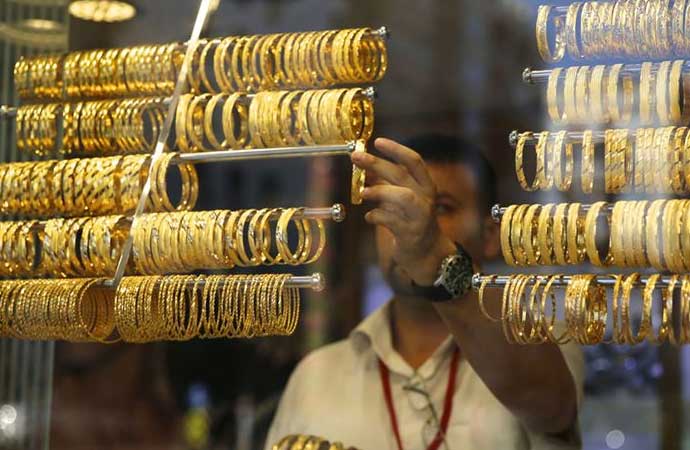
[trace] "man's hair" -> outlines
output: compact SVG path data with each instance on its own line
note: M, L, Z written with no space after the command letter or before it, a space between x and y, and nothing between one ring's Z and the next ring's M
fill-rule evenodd
M488 213L493 205L497 203L496 174L481 148L477 144L462 138L454 136L437 134L425 134L412 137L404 141L405 145L419 153L422 158L428 163L449 164L461 164L470 168L476 178L479 205L483 212Z

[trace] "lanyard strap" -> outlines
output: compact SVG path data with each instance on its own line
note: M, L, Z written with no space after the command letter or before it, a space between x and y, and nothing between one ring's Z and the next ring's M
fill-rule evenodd
M434 438L426 450L437 450L444 439L451 415L453 404L453 395L455 391L455 385L457 372L459 361L459 350L456 346L451 360L447 385L444 399L444 403L440 426ZM403 450L402 441L398 425L397 417L393 403L392 392L390 384L390 374L388 369L384 363L379 359L379 371L385 400L398 450Z

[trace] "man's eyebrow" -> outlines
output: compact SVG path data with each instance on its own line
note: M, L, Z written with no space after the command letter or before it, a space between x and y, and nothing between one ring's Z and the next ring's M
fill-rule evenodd
M436 197L436 201L443 200L450 200L454 202L455 203L459 203L459 200L454 196L450 193L445 191L442 191L437 193Z

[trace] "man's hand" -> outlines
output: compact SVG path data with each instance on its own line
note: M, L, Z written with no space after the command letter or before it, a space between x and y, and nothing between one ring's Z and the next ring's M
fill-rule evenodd
M435 280L443 259L457 250L455 244L441 233L435 214L436 188L420 155L411 149L388 139L379 138L375 142L375 146L387 159L381 158L365 153L356 153L351 156L354 164L375 176L377 184L366 188L363 193L363 200L375 202L377 206L367 213L365 218L369 223L386 227L395 236L394 260L418 286L430 286Z

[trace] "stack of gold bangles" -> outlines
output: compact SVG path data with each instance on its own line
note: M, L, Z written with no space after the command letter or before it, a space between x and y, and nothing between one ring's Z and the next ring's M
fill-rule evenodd
M599 275L585 274L566 277L562 275L510 275L503 289L501 317L492 317L484 307L484 289L496 276L484 276L479 292L480 307L487 318L496 321L501 320L506 338L511 342L521 344L534 344L548 342L563 344L571 340L584 345L607 343L634 345L645 341L658 344L666 342L676 345L690 343L690 275L673 275L664 280L657 274L642 278L637 272L629 275ZM559 301L554 285L566 283L562 309L558 308ZM611 328L607 333L607 318L609 310L612 316ZM642 306L636 309L631 302L639 297ZM631 312L641 310L639 319L631 316ZM659 320L653 320L653 313L660 311ZM610 281L606 286L601 282L602 278Z
M276 208L257 210L182 212L145 214L137 218L133 226L133 257L128 273L151 274L184 273L199 269L220 269L266 265L298 265L309 264L319 259L326 245L326 231L322 220L302 217L303 208ZM129 228L129 219L124 216L101 216L64 219L58 218L43 222L31 221L0 222L0 276L13 277L27 277L37 273L47 277L99 277L114 274Z
M134 277L125 277L119 285L115 299L115 325L121 338L128 342L147 342L163 340L186 340L197 338L241 337L246 338L275 335L288 335L294 332L299 318L300 296L299 289L285 286L291 275L215 275L211 276L193 275Z
M135 269L138 273L147 274L174 273L206 268L210 269L282 264L289 265L300 265L313 263L320 257L326 244L326 234L322 220L299 218L300 208L190 212L150 214L139 217L133 226L134 244L133 248ZM297 241L290 245L290 227L297 233ZM275 222L275 227L271 228L271 222Z
M617 0L608 2L587 1L570 3L565 14L557 14L550 5L543 5L539 7L536 29L537 46L542 59L549 63L560 62L566 55L572 60L625 59L651 58L656 59L687 55L690 51L690 31L686 28L690 20L690 13L687 0L647 0L643 1ZM553 46L549 40L553 34Z
M14 280L0 281L0 336L23 339L46 340L64 340L80 342L93 341L105 341L114 331L114 291L102 287L102 279L71 279L57 280L35 279L33 280Z
M690 134L687 127L666 127L662 128L643 128L635 130L621 129L610 129L603 132L604 180L606 193L615 194L629 192L647 193L686 194L690 192ZM593 193L597 143L593 138L595 131L586 129L580 138L574 140L568 131L549 132L545 131L539 133L525 132L519 135L515 151L516 176L521 186L526 191L557 189L564 192L570 190L573 184L574 165L574 149L580 151L581 190L585 193ZM524 170L527 143L534 143L535 165L535 177L529 182Z
M305 435L288 435L283 438L277 443L273 445L272 450L346 450L346 448L341 442L330 442L327 440L317 436ZM347 447L347 450L357 450L355 447Z
M20 106L17 110L16 126L17 146L19 150L30 152L40 156L58 153L69 155L76 154L90 156L148 152L152 151L164 120L165 106L162 98L150 97L151 98L96 101L59 104L32 104ZM58 127L62 127L62 139L58 141Z
M0 196L3 200L0 209L1 214L20 214L30 217L45 217L56 213L65 216L99 215L129 213L135 209L145 183L151 159L148 155L131 155L125 156L12 163L0 164ZM178 205L174 205L168 196L166 178L172 159L176 157L177 153L166 153L156 161L151 174L151 191L149 197L149 211L168 211L193 209L198 196L198 179L193 164L177 164L182 180L182 193Z
M224 94L182 95L177 109L174 128L176 136L172 146L183 152L328 144L336 144L357 140L368 140L373 132L374 112L372 99L365 95L361 88L324 90L261 92L251 96L240 94ZM35 104L20 106L17 111L17 149L40 155L56 154L92 156L147 152L152 151L164 119L165 105L162 98L149 98L96 101L60 104ZM58 143L58 129L61 125L63 129L62 138Z
M226 94L184 95L180 100L175 118L176 144L181 151L205 151L229 149L258 148L326 144L336 144L357 140L369 140L373 130L374 113L372 100L359 88L346 89L260 92L250 97L237 94Z
M605 125L626 126L634 122L644 126L653 125L673 125L682 126L690 123L690 100L683 93L690 89L687 84L690 80L685 72L685 60L642 63L638 77L626 70L626 66L622 64L589 66L574 66L566 68L555 68L549 73L546 95L549 118L557 125L580 126ZM639 104L639 123L634 109Z
M149 342L163 340L186 340L195 338L248 337L291 334L295 330L299 317L300 298L299 289L285 286L291 275L268 274L264 275L212 275L124 277L116 292L103 286L105 279L91 278L14 280L0 281L0 336L36 340L65 340L79 342L113 342L120 339L129 342Z
M690 226L690 200L658 200L654 201L621 201L611 204L597 202L587 207L578 203L514 205L507 208L501 220L501 247L506 263L516 266L553 265L573 265L583 263L586 259L595 266L640 267L650 266L658 270L669 270L675 273L683 273L690 270L690 234L686 231Z
M382 78L387 68L387 55L384 37L375 34L368 28L329 31L246 36L199 41L195 46L188 78L193 93L248 92L286 88L326 87L340 84L376 82ZM15 84L21 100L57 100L118 97L144 95L171 95L184 57L185 46L173 43L163 45L77 52L56 56L43 56L23 58L16 63L14 70Z

